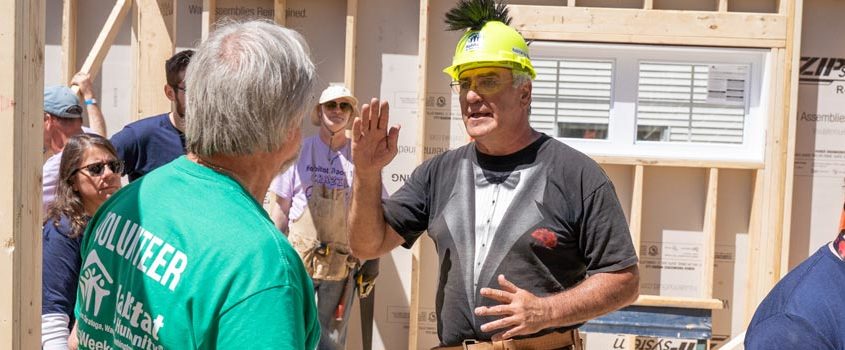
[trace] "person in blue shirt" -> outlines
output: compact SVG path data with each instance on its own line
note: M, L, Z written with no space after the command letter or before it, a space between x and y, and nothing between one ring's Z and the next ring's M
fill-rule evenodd
M770 292L757 309L747 331L744 345L747 350L769 349L845 350L845 292L845 234L845 207L843 207L839 232L833 242L828 243L786 275Z
M111 137L111 141L117 150L118 157L126 163L126 171L129 181L133 181L163 165L185 154L185 73L194 51L190 50L184 50L174 55L166 61L165 66L167 83L164 87L164 92L167 98L173 102L171 112L142 119L127 125L121 130Z
M43 243L42 248L42 349L67 349L70 331L74 323L73 311L75 303L81 262L80 249L80 238L90 218L104 201L120 188L120 179L123 169L123 164L117 157L115 149L108 140L98 135L84 133L72 137L68 140L61 157L56 197L48 208L42 234Z

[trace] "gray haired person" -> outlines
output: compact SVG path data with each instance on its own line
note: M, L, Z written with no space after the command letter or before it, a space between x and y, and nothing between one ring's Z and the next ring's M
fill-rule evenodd
M311 280L295 250L277 230L260 204L272 178L297 156L301 139L300 127L314 88L316 74L306 42L295 31L261 21L225 25L216 30L196 51L186 75L186 145L188 154L138 179L114 195L92 218L81 244L82 267L76 309L81 348L214 349L249 348L274 349L313 349L317 344L320 332Z

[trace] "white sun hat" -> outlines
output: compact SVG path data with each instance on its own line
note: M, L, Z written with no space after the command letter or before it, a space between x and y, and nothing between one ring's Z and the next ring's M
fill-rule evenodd
M313 125L320 126L320 105L333 100L340 99L347 101L352 105L353 109L349 119L349 125L351 125L352 121L360 115L358 103L358 99L352 95L348 88L343 85L330 85L324 90L322 92L319 99L319 104L311 111L311 121Z

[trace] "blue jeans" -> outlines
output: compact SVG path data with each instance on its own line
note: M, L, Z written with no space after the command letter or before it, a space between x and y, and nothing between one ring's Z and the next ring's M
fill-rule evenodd
M354 277L358 270L353 268L350 272L346 280L342 281L313 280L317 301L318 315L321 328L321 337L317 349L322 350L344 350L347 332L349 316L351 312L356 294ZM336 320L335 315L336 310L341 298L344 294L344 289L346 290L345 299L345 309L341 320Z

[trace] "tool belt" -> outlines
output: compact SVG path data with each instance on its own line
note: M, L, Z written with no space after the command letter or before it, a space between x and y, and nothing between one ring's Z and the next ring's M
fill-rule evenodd
M300 235L293 233L289 236L290 242L302 259L304 265L311 278L319 280L336 281L341 281L347 279L351 270L355 268L359 263L357 259L352 256L347 245L339 243L325 243Z
M512 339L497 341L486 341L464 340L461 345L444 347L437 347L431 350L551 350L560 349L583 350L583 344L576 328L565 332L554 332L530 338Z

